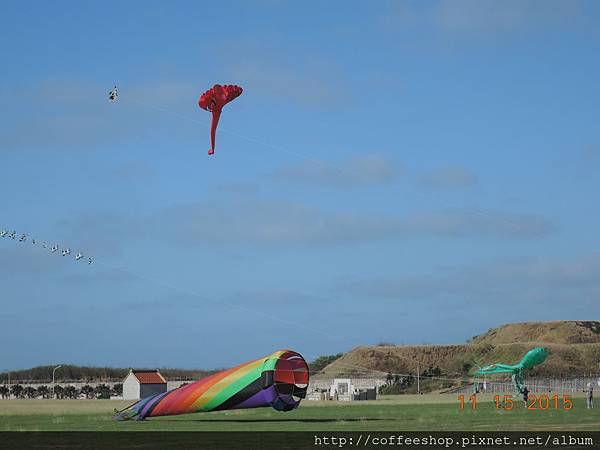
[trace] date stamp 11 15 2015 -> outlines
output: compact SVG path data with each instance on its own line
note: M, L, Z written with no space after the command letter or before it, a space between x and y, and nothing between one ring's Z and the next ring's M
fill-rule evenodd
M570 411L573 407L573 402L570 395L565 395L561 396L557 395L549 396L545 394L537 396L534 394L529 394L528 398L524 402L527 410L537 411L560 410ZM513 395L494 395L494 404L496 409L508 411L513 410L514 406ZM472 411L477 409L477 396L473 393L467 400L464 395L458 395L459 407L460 411L465 410L465 405L469 403Z

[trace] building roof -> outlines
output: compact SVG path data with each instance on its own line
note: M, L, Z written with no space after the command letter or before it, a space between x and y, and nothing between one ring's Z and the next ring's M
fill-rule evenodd
M147 371L133 370L132 372L133 374L141 384L165 384L166 380L163 377L158 370L152 371Z

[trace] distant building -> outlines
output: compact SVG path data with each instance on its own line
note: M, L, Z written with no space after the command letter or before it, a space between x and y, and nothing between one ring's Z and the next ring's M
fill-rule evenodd
M363 400L376 400L378 387L385 384L385 380L375 379L334 379L332 380L324 380L314 381L309 388L308 400L331 400L340 401Z
M157 394L163 393L167 391L167 383L158 370L151 371L131 370L123 382L123 400L137 400Z

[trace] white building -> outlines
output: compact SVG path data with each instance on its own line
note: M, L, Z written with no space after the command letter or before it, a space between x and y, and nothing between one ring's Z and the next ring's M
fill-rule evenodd
M353 395L357 389L353 385L351 379L334 379L333 383L330 387L330 398L337 400L344 401L348 401L353 399Z
M150 371L131 370L123 382L123 400L137 400L157 394L163 393L167 391L167 382L158 370Z
M362 379L364 378L354 379L345 378L343 379L332 379L312 380L309 386L309 392L307 396L307 400L331 400L340 401L363 400L376 400L377 391L380 386L385 384L385 379Z

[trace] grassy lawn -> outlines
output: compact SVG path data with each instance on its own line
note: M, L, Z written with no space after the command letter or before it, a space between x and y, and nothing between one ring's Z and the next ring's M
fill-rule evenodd
M269 408L194 414L167 417L151 418L141 422L116 422L111 419L113 408L122 408L131 402L101 400L0 400L0 431L164 431L350 431L452 431L456 430L483 431L527 430L531 431L554 430L591 431L600 429L600 409L586 410L584 397L575 397L573 410L528 411L518 402L512 411L497 411L490 396L479 396L477 409L473 413L468 406L463 412L459 410L456 396L433 395L384 397L380 400L342 403L304 401L298 409L292 412L282 413Z

